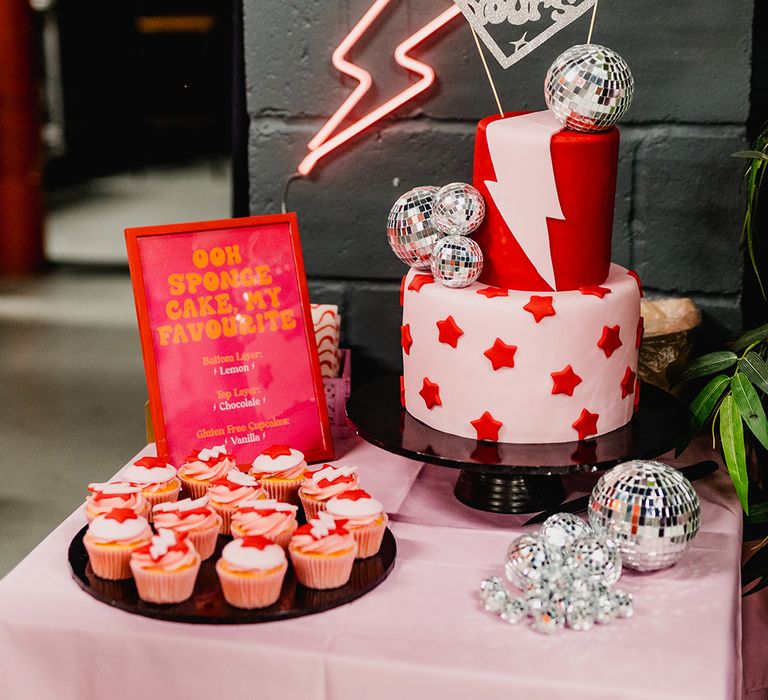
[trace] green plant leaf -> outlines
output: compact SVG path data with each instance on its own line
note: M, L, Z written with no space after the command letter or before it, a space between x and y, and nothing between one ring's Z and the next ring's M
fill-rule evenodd
M731 380L731 388L734 399L743 420L754 435L767 450L768 448L768 420L757 393L747 377L742 373L736 373Z
M753 159L768 160L768 155L760 151L749 150L745 151L740 151L732 153L731 156L737 158L744 158Z
M730 382L730 377L724 374L720 374L709 381L694 399L690 406L691 417L689 431L676 445L676 457L680 455L710 417L723 393Z
M723 401L720 410L720 422L719 426L723 452L727 467L743 509L748 515L748 478L747 474L743 426L740 412L733 396L729 394Z
M736 352L743 350L753 344L768 340L768 323L759 327L747 331L732 343L728 345Z
M727 369L732 366L737 362L738 358L734 352L728 351L717 351L700 357L690 363L678 380L679 384L697 378L709 375Z
M754 351L750 351L740 363L741 369L753 385L768 395L768 365L763 358Z

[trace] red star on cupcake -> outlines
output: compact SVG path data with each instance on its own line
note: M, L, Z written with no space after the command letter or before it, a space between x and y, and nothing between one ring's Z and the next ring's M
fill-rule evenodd
M598 285L593 285L589 286L580 287L579 290L582 295L592 295L603 299L606 295L611 293L611 289L609 288Z
M408 286L408 290L419 293L422 287L428 284L434 283L434 279L432 275L428 274L415 274Z
M532 314L537 324L540 323L543 318L550 316L555 316L556 314L553 304L553 296L541 296L533 295L530 299L529 303L522 308Z
M509 290L496 287L489 286L482 289L477 289L477 294L485 296L488 298L505 297L509 297Z
M401 344L402 348L406 355L410 355L410 351L413 341L410 330L410 324L406 324L401 327Z
M128 520L137 519L137 514L133 509L123 508L114 508L104 515L105 519L114 520L121 524Z
M446 319L436 322L439 333L439 342L449 345L456 349L459 338L465 333L457 324L453 317L450 314Z
M262 454L266 455L273 459L276 459L281 456L291 456L291 449L288 445L276 444L267 449L262 451Z
M610 358L615 351L622 346L622 342L620 338L620 325L616 325L612 327L604 326L602 335L597 344L604 352L606 357Z
M564 394L572 397L576 386L582 383L582 379L574 372L570 364L560 371L551 373L553 383L552 394Z
M578 432L578 440L584 440L589 436L597 434L597 422L600 414L592 413L585 408L582 411L579 417L571 426Z
M475 428L477 435L477 440L485 440L493 442L498 442L499 432L504 423L498 421L486 410L481 417L471 422L471 425Z
M514 357L517 350L517 346L506 344L497 337L492 347L486 350L484 354L490 361L495 372L504 367L514 368Z
M636 380L636 373L628 366L620 385L622 396L622 400L633 394L635 390Z
M439 392L439 385L430 381L426 376L423 380L423 385L419 393L423 399L427 408L431 411L436 406L441 406L442 403Z

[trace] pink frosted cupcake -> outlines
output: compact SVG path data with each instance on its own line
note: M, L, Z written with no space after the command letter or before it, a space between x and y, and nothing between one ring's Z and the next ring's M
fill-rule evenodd
M221 526L221 517L208 504L209 498L207 494L197 500L187 499L155 505L153 512L153 521L156 529L168 529L177 533L185 533L199 554L202 560L208 559L214 552Z
M253 536L234 540L225 546L216 567L225 600L234 607L246 609L264 608L273 604L279 599L283 582L287 568L287 562L284 549L270 539L260 536Z
M382 504L370 496L366 491L358 489L347 491L329 500L326 505L326 511L335 518L346 520L345 527L353 536L358 545L357 558L362 559L375 555L379 551L388 520L387 514L383 510Z
M325 511L321 511L317 518L298 528L291 539L288 550L292 561L298 582L309 588L320 589L331 589L345 585L349 580L357 551L357 545L353 536L345 528L343 519L338 521Z
M211 482L226 475L228 471L237 467L236 461L233 455L227 453L225 444L208 449L202 449L188 456L178 471L178 476L188 494L194 499L202 497L207 491Z
M298 504L298 490L302 482L307 465L303 453L284 445L273 445L254 460L249 473L260 479L270 498L284 502Z
M129 509L134 511L137 516L147 517L149 506L147 500L142 496L140 487L117 481L106 483L92 483L88 485L88 491L92 494L86 499L84 508L86 518L89 523L97 516L105 514L114 509Z
M296 518L297 506L272 499L258 499L244 502L233 515L231 525L231 535L237 539L255 536L261 536L269 538L282 547L287 547L289 541L298 526Z
M145 457L134 462L132 466L125 468L119 475L120 480L141 488L141 493L147 500L150 506L149 517L151 522L152 514L152 508L157 504L163 502L172 502L177 500L181 487L181 483L177 476L176 469L158 457Z
M157 604L168 604L179 603L191 597L201 562L201 557L185 534L161 528L147 545L135 550L130 557L130 569L135 580L139 597L144 601Z
M345 491L354 489L359 485L355 467L336 467L326 464L318 470L305 473L305 477L298 492L307 520L314 518L324 508L327 501Z
M96 517L90 524L84 538L84 544L94 573L99 577L110 580L119 580L131 578L129 563L131 554L134 550L149 543L152 533L147 519L138 515L131 509L114 509L107 513Z
M232 469L222 478L213 481L208 492L210 505L221 517L220 534L230 535L232 516L238 507L247 501L266 497L266 492L257 478L243 473L236 469Z

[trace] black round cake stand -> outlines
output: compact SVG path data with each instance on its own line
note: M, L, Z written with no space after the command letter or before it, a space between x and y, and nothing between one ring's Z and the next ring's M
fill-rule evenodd
M476 509L500 513L528 513L541 511L558 505L566 497L561 475L604 470L630 459L648 459L656 457L671 449L688 426L688 411L675 397L651 385L642 385L639 409L630 423L616 430L589 440L566 443L536 444L495 443L464 438L436 430L418 421L401 407L399 376L383 376L356 390L347 402L347 416L356 433L366 441L385 450L419 461L461 470L454 492L459 501Z
M150 604L140 600L133 580L111 581L99 578L92 571L83 542L86 527L79 531L70 544L68 556L74 579L82 589L97 600L130 613L162 620L201 624L243 624L267 622L315 614L346 604L367 594L384 581L393 568L396 556L396 542L390 530L386 529L379 553L371 558L355 560L349 582L340 588L325 590L308 589L297 582L291 565L289 564L279 600L270 607L254 610L242 610L229 605L224 599L215 568L223 547L232 538L220 536L214 555L202 563L191 598L179 604L167 605Z

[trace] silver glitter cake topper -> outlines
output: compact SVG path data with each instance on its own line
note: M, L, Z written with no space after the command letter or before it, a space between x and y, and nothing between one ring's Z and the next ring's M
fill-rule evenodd
M525 57L558 32L573 22L595 5L596 0L454 0L476 33L482 40L501 66L506 69ZM493 36L501 32L491 31L501 24L518 29L516 33L504 32L510 36L500 41ZM508 45L509 49L501 48Z

